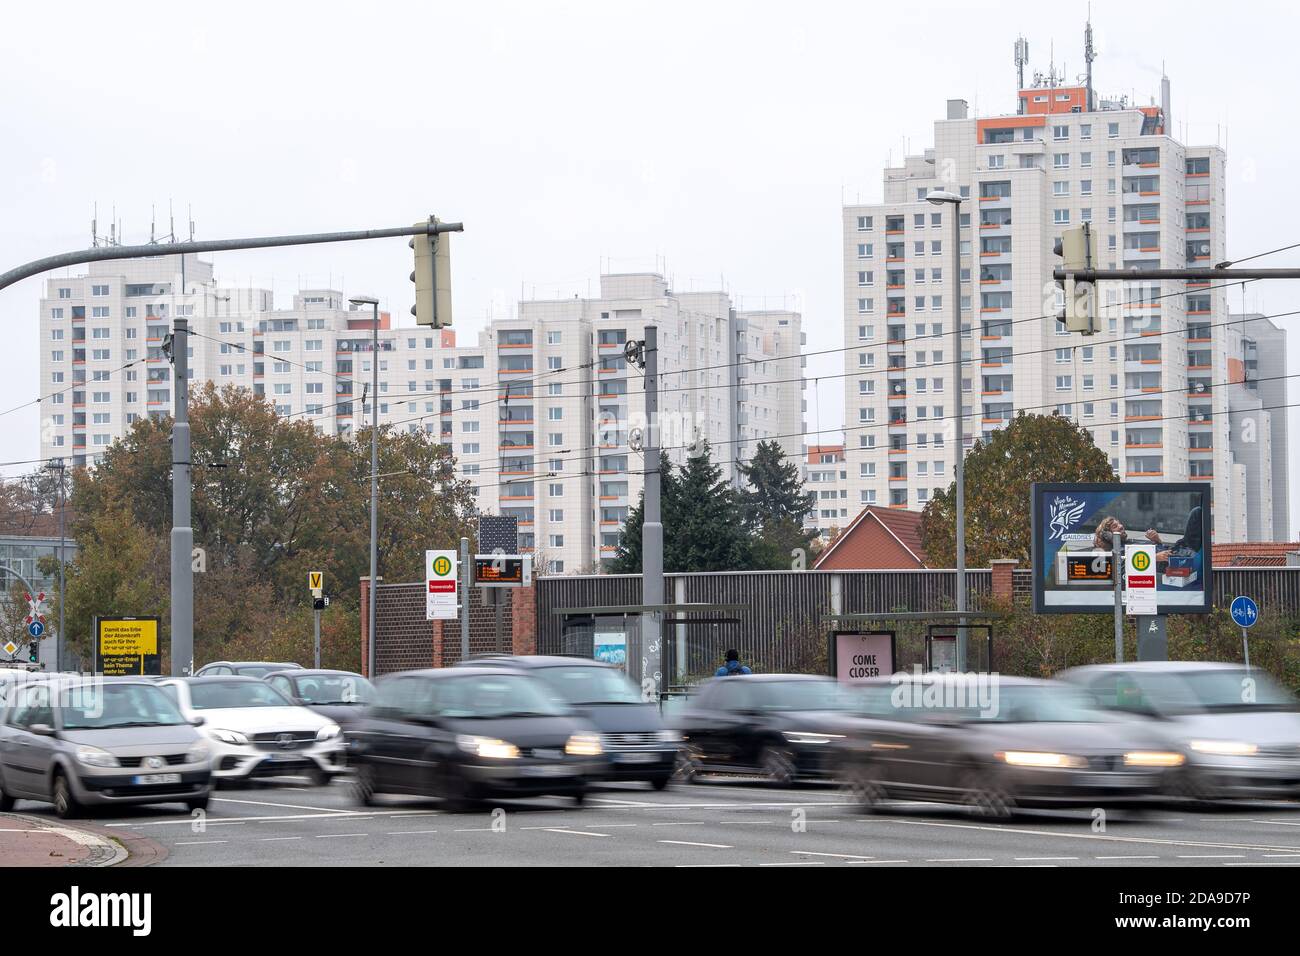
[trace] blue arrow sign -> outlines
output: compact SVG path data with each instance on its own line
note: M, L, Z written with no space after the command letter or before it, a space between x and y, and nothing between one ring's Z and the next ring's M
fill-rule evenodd
M44 634L45 626L40 620L35 620L27 625L27 631L30 637L39 639Z
M1259 610L1254 600L1246 596L1238 596L1233 600L1230 610L1234 622L1241 627L1249 628L1258 620Z

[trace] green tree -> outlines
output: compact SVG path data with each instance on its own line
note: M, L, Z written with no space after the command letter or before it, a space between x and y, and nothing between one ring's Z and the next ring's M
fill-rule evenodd
M1088 430L1063 417L1020 413L1005 427L976 442L965 458L965 497L966 557L968 566L980 567L997 558L1015 558L1027 563L1030 559L1030 485L1035 482L1105 482L1115 480L1107 455L1096 447ZM936 489L923 512L920 532L932 566L951 567L955 564L955 483L944 490Z
M788 461L780 444L775 441L760 441L751 460L736 466L749 486L739 494L743 518L759 537L754 546L754 566L773 570L790 567L791 552L797 549L807 552L815 533L804 531L803 522L814 506L806 493L797 465Z
M702 455L691 455L680 469L675 469L665 454L661 456L661 508L664 530L664 570L670 572L749 569L753 564L754 540L745 521L739 497L725 480L706 446ZM644 498L643 494L626 521L618 553L609 566L612 573L637 573L641 571L642 531L644 519Z

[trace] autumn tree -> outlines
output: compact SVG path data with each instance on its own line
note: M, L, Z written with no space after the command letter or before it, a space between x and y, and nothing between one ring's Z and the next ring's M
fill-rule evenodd
M996 558L1015 558L1027 563L1030 559L1030 486L1035 482L1109 482L1115 478L1107 455L1095 445L1088 430L1061 416L1020 413L1005 427L976 442L965 458L965 502L966 558L968 566L983 567ZM931 565L951 568L955 563L955 483L944 490L936 489L922 514L921 534Z

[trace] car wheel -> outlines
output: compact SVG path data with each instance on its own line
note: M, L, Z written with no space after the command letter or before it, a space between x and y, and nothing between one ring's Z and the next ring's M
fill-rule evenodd
M208 809L210 801L210 795L206 794L198 798L193 798L186 801L186 805L189 811L193 812L197 810L205 811Z
M361 764L355 768L355 774L351 789L354 800L360 805L369 807L375 805L375 776L373 768L366 764Z
M652 788L657 791L662 791L669 785L671 778L668 774L662 776L654 777L649 781Z
M769 746L764 748L760 756L760 768L763 776L768 784L775 787L788 787L795 781L795 763L789 752L778 748Z
M1010 819L1014 812L1015 800L991 771L972 769L964 775L961 787L962 803L973 816L989 819Z
M64 819L74 818L80 815L81 808L76 799L66 776L61 772L55 776L52 792L52 801L57 815Z
M4 790L2 780L0 780L0 812L8 812L14 809L15 802L15 798Z
M435 790L442 800L445 808L452 812L461 812L471 809L475 803L474 794L468 782L454 767L445 767L438 772L438 781Z
M571 798L575 806L582 806L586 803L587 792L585 786L584 788L576 791L571 794Z
M333 776L328 772L318 767L311 770L308 774L308 778L314 786L327 786L332 782Z
M886 798L886 791L880 781L881 769L877 764L867 762L854 765L845 772L843 780L843 790L857 805L862 812L874 812Z
M1188 801L1196 805L1207 806L1214 802L1215 796L1213 789L1208 785L1204 775L1193 767L1186 766L1172 776L1171 782L1167 789L1171 796Z

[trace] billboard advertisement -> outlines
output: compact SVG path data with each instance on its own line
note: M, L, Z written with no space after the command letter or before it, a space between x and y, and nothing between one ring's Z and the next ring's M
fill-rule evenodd
M895 633L891 631L838 631L832 633L829 657L831 675L843 683L854 684L893 674L895 670Z
M97 617L95 621L94 672L107 676L157 676L161 674L161 658L159 650L159 635L160 619L156 617Z
M1210 610L1212 566L1210 551L1211 521L1211 490L1208 484L1193 483L1091 484L1035 483L1031 492L1034 609L1038 613L1114 613L1114 595L1111 564L1114 532L1123 531L1126 543L1154 546L1156 613L1206 613Z

